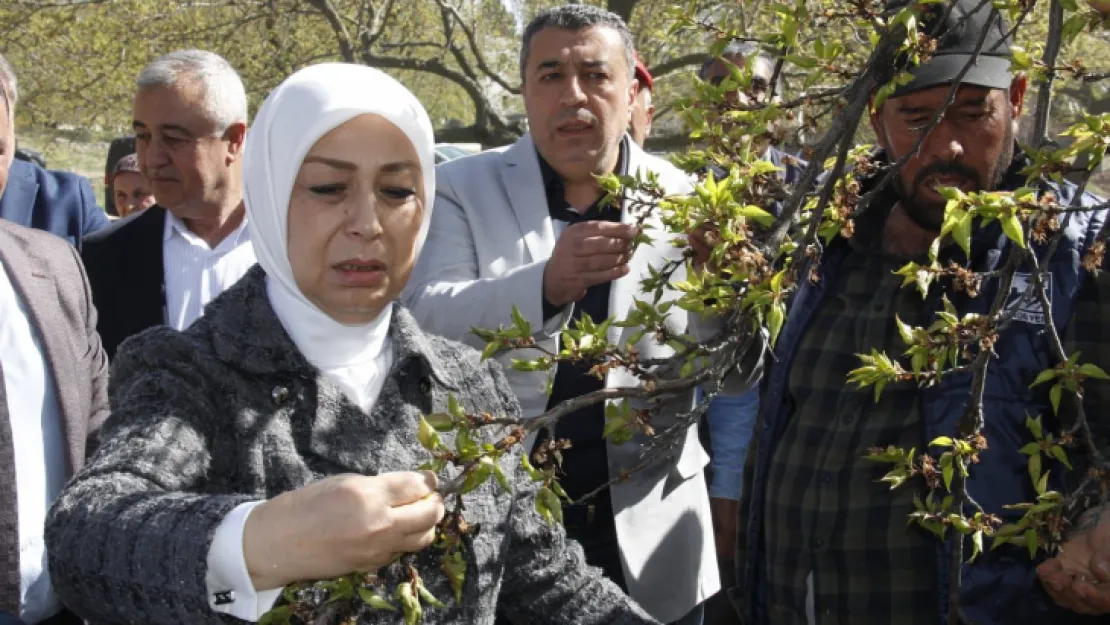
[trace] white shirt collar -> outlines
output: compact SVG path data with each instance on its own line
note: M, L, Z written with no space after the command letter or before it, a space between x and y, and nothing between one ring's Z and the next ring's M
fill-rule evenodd
M179 218L170 211L166 210L166 218L164 223L163 242L167 242L176 234L190 244L210 249L207 242L190 230L183 220ZM247 216L244 214L241 222L237 228L221 241L213 251L226 251L243 243L249 241L249 230L247 226Z

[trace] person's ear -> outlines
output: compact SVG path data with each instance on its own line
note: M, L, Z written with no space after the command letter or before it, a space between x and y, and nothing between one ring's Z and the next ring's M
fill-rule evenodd
M1023 73L1019 73L1012 80L1008 95L1012 116L1015 119L1019 117L1023 111L1024 99L1028 84L1027 76Z
M246 124L241 122L231 124L224 132L223 138L228 144L228 149L227 164L229 165L242 156L247 130Z
M869 99L868 105L869 117L869 122L880 146L885 147L889 146L889 143L885 127L882 121L882 105L877 111L874 106L874 94Z

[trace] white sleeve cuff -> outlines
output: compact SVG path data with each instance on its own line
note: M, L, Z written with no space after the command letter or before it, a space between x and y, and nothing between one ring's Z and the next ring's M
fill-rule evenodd
M245 525L251 512L261 501L240 504L228 514L216 529L207 557L206 583L208 603L215 612L227 614L245 621L256 622L271 609L282 593L282 588L261 591L255 590L246 566L243 544Z

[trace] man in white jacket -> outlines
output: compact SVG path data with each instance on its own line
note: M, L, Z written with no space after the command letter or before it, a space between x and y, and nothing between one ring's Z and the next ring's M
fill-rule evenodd
M627 315L650 268L658 268L681 254L658 229L659 239L631 253L636 227L628 206L603 206L595 174L654 172L668 193L690 192L690 180L671 164L645 153L625 135L635 91L633 42L621 18L591 5L567 5L539 14L524 31L520 78L531 131L510 147L452 161L438 168L436 205L425 252L414 272L405 301L425 330L482 347L470 330L508 325L514 304L531 324L540 347L556 351L561 330L585 314L597 321ZM567 533L584 545L588 562L600 567L659 621L697 624L702 621L701 603L720 588L704 471L707 458L693 427L674 456L611 487L596 498L565 508ZM564 453L564 486L575 499L640 463L638 444L614 445L602 438L603 406L599 404L562 420L554 435L572 440L573 448ZM602 388L635 386L640 381L625 370L612 370L600 381L580 367L560 365L555 375L550 397L545 391L546 372L507 372L525 416L536 416L558 403ZM658 432L695 404L692 391L673 401L653 422ZM636 344L642 358L665 358L674 352L649 336ZM687 314L674 307L668 323L679 333L688 331ZM637 330L610 327L607 338L614 343L624 342ZM501 356L506 366L511 358L529 358L528 351Z

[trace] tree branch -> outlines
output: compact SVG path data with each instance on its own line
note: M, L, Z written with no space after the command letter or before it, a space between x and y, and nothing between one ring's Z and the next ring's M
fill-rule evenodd
M308 4L316 9L324 18L332 29L337 39L340 54L347 63L356 63L357 59L350 35L337 10L330 0L307 0Z
M456 7L450 4L445 0L436 0L442 11L448 11L465 35L471 52L475 58L478 69L485 76L507 92L516 95L520 94L520 88L510 85L503 77L488 66L473 30L462 17Z
M1052 0L1049 11L1049 31L1042 59L1045 66L1045 82L1040 85L1038 90L1037 107L1035 111L1032 139L1032 145L1040 149L1048 140L1047 134L1051 110L1051 103L1053 87L1056 76L1055 63L1061 48L1064 20L1064 10L1059 0Z

